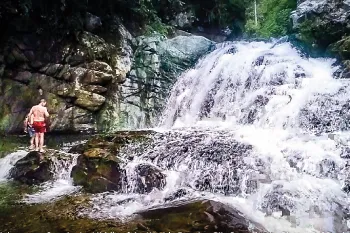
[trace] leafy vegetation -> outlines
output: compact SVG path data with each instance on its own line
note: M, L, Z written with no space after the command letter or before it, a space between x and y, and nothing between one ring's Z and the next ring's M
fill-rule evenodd
M18 24L18 21L32 21L32 25L36 25L35 30L39 33L43 32L67 33L67 31L73 31L82 30L84 26L84 17L86 12L102 16L117 15L124 19L124 23L135 22L139 23L136 27L142 27L146 33L151 33L155 31L162 34L166 34L172 30L170 23L179 12L193 12L194 23L193 27L198 27L211 28L219 30L226 28L242 33L245 29L249 35L266 37L275 36L281 36L289 33L289 26L290 22L289 18L290 12L296 8L296 0L257 0L258 8L258 25L255 25L254 16L254 0L214 0L210 1L196 0L108 0L104 1L92 0L54 0L50 1L44 0L20 0L16 1L8 0L4 0L0 2L0 21L8 23Z
M250 35L264 37L266 38L271 37L276 37L283 36L289 33L291 24L290 17L291 12L296 9L296 0L257 0L257 9L258 23L256 26L255 23L254 5L252 0L251 3L248 7L247 11L247 15L246 32Z

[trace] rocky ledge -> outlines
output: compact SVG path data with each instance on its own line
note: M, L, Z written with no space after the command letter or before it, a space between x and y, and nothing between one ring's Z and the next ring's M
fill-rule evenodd
M70 150L70 152L79 153L77 165L73 167L71 175L74 181L74 184L83 186L84 189L89 192L95 193L107 191L122 191L122 182L127 183L123 162L120 156L120 152L123 147L124 146L130 143L135 143L146 140L150 140L150 135L154 133L153 131L121 131L116 134L112 134L104 136L100 135L93 138L84 144L78 145ZM158 169L150 165L145 165L141 164L135 169L137 173L137 177L135 189L139 193L148 193L154 188L162 188L165 184L165 175Z
M214 232L261 233L269 232L260 225L247 219L238 210L214 201L202 200L172 203L172 205L156 208L137 213L135 218L127 222L116 219L101 220L88 218L78 213L85 209L90 208L90 196L84 195L74 196L66 197L55 202L35 205L17 205L7 209L3 209L0 213L0 221L4 223L0 227L0 231L29 232L92 232L97 230L100 232Z
M117 133L105 135L96 135L85 143L79 144L71 148L68 154L59 151L49 150L45 153L33 152L28 153L25 157L18 161L10 171L10 177L22 183L31 185L38 184L54 179L57 172L55 169L59 169L63 166L70 166L74 159L74 154L78 157L76 165L73 168L71 174L75 185L82 186L86 192L97 193L108 191L117 191L121 192L130 189L138 193L149 193L155 188L162 189L166 183L166 176L157 168L149 164L140 164L135 167L136 178L134 186L130 187L126 185L128 182L124 165L125 156L122 153L122 149L130 143L136 143L151 140L150 136L155 132L151 131L121 131Z
M117 17L107 17L104 22L107 26L103 29L103 33L94 33L82 30L75 33L64 35L60 38L54 35L43 36L31 33L20 33L0 44L0 132L21 132L24 118L32 106L38 103L41 98L45 98L48 102L47 106L51 116L51 130L58 132L67 131L80 132L113 131L128 126L135 127L148 125L161 107L171 85L176 81L176 77L196 63L199 58L207 53L215 43L203 37L190 35L186 36L180 36L170 39L160 35L133 37Z
M139 230L143 231L170 232L228 232L247 233L252 232L259 233L268 232L260 225L244 218L242 213L235 209L218 202L207 200L199 200L197 201L191 201L172 203L171 206L165 206L142 212L137 214L141 216L142 222L137 225Z

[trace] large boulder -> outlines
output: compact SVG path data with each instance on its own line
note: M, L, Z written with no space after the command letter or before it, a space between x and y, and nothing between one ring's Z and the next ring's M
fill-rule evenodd
M262 226L247 219L238 210L214 201L204 200L202 201L195 201L179 202L171 204L171 206L165 206L148 210L138 213L144 221L143 223L138 225L138 230L143 230L161 232L233 232L248 233L253 232L257 233L268 232Z
M350 32L350 23L349 19L350 15L350 1L326 0L322 1L314 0L307 0L303 1L298 1L298 5L296 10L292 14L293 27L297 30L301 38L317 45L325 49L329 45L341 39L343 35L345 35Z
M48 151L44 153L40 153L35 151L30 152L23 158L16 162L14 166L10 171L10 177L19 182L31 185L34 184L39 184L50 180L54 178L55 172L55 164L57 164L57 161L64 161L71 160L71 158L60 152L52 150L48 150Z
M94 193L103 192L113 190L119 190L121 186L121 180L122 172L119 166L118 162L111 159L104 158L103 155L104 152L100 151L96 153L96 149L92 154L86 153L78 158L78 162L76 166L74 166L71 175L74 181L74 184L83 186L86 191Z
M75 185L81 185L87 192L96 193L108 191L121 191L122 185L122 181L125 177L125 170L121 169L120 164L120 159L118 155L121 148L129 143L147 139L147 135L152 133L152 131L120 131L119 133L104 135L99 135L87 141L86 143L74 146L70 151L72 153L77 153L81 154L78 158L77 165L73 167L71 175ZM141 166L137 169L140 179L137 186L140 193L149 192L154 187L160 188L163 187L164 181L164 175L160 173L157 169L150 167L146 168ZM156 178L158 180L152 180Z

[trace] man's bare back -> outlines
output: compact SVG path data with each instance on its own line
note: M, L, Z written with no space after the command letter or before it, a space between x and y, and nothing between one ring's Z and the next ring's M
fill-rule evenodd
M39 105L37 105L32 107L31 112L33 115L32 121L35 122L33 121L40 122L45 121L45 117L48 117L49 115L49 114L46 107Z
M44 142L44 134L46 131L46 127L45 118L50 116L49 115L49 114L46 107L45 108L46 102L46 100L42 99L38 105L32 107L30 111L29 116L31 116L31 124L32 124L35 131L35 145L36 151L43 152L44 152L43 148Z

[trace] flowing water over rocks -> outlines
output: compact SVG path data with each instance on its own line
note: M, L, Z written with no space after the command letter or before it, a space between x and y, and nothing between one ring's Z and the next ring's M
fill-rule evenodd
M191 203L179 209L189 208L199 201L208 200L221 203L240 212L248 222L256 227L262 227L271 232L305 233L328 232L336 233L349 232L349 194L350 186L349 165L350 151L348 143L350 137L348 120L349 84L349 80L333 78L337 68L332 59L311 59L295 50L289 43L241 42L228 42L217 45L217 49L205 57L192 69L181 75L173 88L155 131L148 132L147 140L134 140L116 135L105 137L105 143L95 138L96 148L89 148L89 142L84 146L74 148L83 159L112 160L119 169L117 184L113 191L91 194L89 204L77 209L79 216L102 220L135 221L135 216L156 216L158 224L163 210L153 211L162 207L177 212L179 202ZM69 174L77 160L73 157L72 161L62 166L66 168L62 179L71 182ZM47 201L55 197L41 191L31 202ZM216 212L205 211L206 220L216 219ZM136 229L153 230L157 227L143 224ZM77 167L89 173L89 167L81 166L78 161ZM212 209L206 203L203 208ZM226 216L238 216L232 212ZM104 177L104 171L97 174ZM99 170L94 166L93 172ZM169 228L158 228L165 231Z
M244 213L246 217L260 223L268 230L274 232L348 232L348 197L345 191L349 190L348 171L348 123L349 81L344 79L335 79L333 75L337 68L332 59L311 59L295 50L289 43L241 42L230 42L218 45L216 50L201 60L194 69L190 70L179 78L172 91L158 126L159 133L154 135L151 142L128 145L119 155L124 163L126 177L122 193L106 193L96 195L92 202L93 208L86 211L91 217L104 218L122 218L143 210L179 199L206 198L217 200L235 207ZM134 181L137 180L136 167L140 164L148 164L161 170L166 176L166 185L161 190L155 189L149 194L137 194Z

